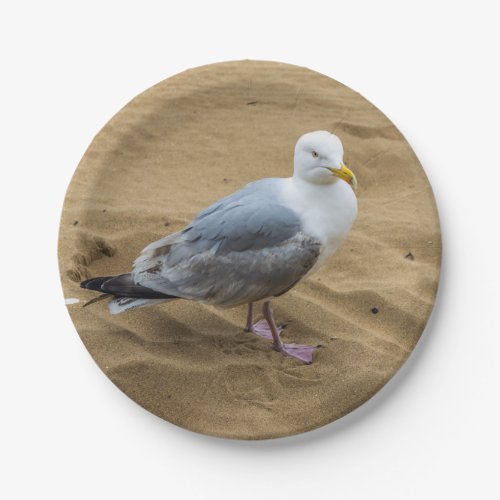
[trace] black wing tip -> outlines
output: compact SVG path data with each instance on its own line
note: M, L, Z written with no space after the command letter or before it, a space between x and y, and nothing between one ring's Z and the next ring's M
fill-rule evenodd
M80 283L80 287L86 289L101 291L101 288L104 283L108 280L114 277L112 276L104 276L102 277L96 277L85 280Z
M81 282L79 287L86 289L97 291L109 295L113 295L117 297L142 299L153 299L178 298L178 297L153 290L143 286L135 284L130 274L122 274L124 275L95 277Z

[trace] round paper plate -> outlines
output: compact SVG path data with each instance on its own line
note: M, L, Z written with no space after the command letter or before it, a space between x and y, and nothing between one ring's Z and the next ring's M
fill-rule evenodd
M152 413L183 428L215 436L244 439L262 439L294 435L322 426L347 414L374 395L404 363L420 337L432 309L437 288L441 255L439 222L431 188L416 155L399 131L378 109L355 92L336 81L304 68L269 62L244 61L216 64L190 70L162 82L136 97L105 125L84 155L68 188L60 227L59 256L61 275L67 306L78 333L100 368L124 393ZM327 129L343 141L345 162L357 175L358 218L344 243L324 267L272 302L277 322L288 324L281 337L287 342L321 345L309 365L277 353L268 341L245 331L246 306L222 309L183 299L111 315L105 300L83 307L85 302L99 295L78 285L87 278L127 273L141 250L151 242L185 227L199 211L252 181L269 177L291 177L295 143L303 133Z

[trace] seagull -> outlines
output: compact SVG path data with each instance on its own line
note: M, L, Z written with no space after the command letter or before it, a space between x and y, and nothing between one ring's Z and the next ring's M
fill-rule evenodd
M301 136L295 146L293 176L286 178L267 178L256 181L221 199L202 211L183 229L148 245L136 259L131 272L115 276L102 276L82 281L81 287L103 293L86 304L111 296L108 304L110 313L115 314L135 308L149 306L172 300L185 299L224 308L249 304L245 330L271 341L274 349L285 356L310 364L317 346L284 343L280 336L284 328L275 323L270 299L285 294L304 278L319 269L335 252L348 235L357 215L356 176L344 163L342 142L337 136L327 131L313 131ZM263 320L253 323L254 303L263 300Z

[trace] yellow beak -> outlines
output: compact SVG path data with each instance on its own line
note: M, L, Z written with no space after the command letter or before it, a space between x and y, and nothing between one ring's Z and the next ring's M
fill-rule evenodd
M329 168L332 174L345 181L356 191L357 185L357 181L356 177L353 172L342 163L340 169L334 168Z

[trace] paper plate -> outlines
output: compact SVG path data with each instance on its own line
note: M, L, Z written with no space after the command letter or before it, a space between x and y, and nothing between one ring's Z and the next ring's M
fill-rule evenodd
M441 252L438 216L431 188L418 159L400 132L379 110L354 91L332 79L304 68L271 62L244 61L216 64L190 70L163 81L135 98L104 126L85 153L68 188L60 228L59 253L61 276L69 313L83 342L103 372L129 397L153 414L184 428L213 436L243 439L261 439L295 435L327 424L352 411L375 394L403 364L417 343L431 312L438 282ZM184 299L111 316L105 301L81 307L98 293L79 288L84 278L128 273L135 258L148 243L181 229L202 209L256 179L292 175L294 147L299 135L314 130L330 130L344 142L345 162L357 174L358 217L346 242L319 272L303 280L287 294L273 300L276 320L288 324L283 334L285 341L320 345L310 366L280 355L263 339L244 331L246 308L219 309Z

